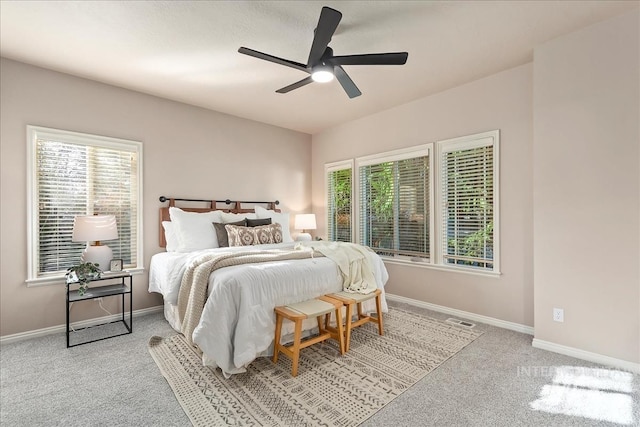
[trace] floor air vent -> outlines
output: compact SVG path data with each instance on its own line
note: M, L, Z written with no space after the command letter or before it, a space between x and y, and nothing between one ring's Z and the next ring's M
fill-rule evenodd
M474 323L470 323L470 322L453 318L448 318L446 321L446 322L454 324L467 328L472 328L476 326Z

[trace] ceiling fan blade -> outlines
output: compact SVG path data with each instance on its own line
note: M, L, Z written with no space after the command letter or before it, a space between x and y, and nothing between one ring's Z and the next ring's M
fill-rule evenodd
M338 65L334 67L334 72L337 79L349 97L350 98L354 98L361 95L361 92L345 71L341 66Z
M310 67L318 64L328 45L343 15L338 11L325 6L322 9L315 33L307 64Z
M334 65L402 65L406 63L408 56L408 52L397 52L393 53L386 53L366 54L339 56L335 56L328 59L327 62Z
M313 79L309 76L297 82L282 88L275 92L280 93L284 94L313 82Z
M308 72L306 65L292 61L284 59L270 55L251 49L244 47L240 47L237 52L260 59L275 63L282 65L288 66L302 71Z

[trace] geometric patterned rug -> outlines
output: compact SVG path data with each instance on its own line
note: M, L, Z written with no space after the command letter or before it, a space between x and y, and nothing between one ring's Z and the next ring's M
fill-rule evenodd
M167 338L153 337L149 343L149 350L184 410L194 426L357 426L482 334L474 330L464 328L390 306L384 317L384 336L378 336L376 325L369 323L353 330L350 351L341 357L334 341L330 340L309 347L301 351L298 374L295 378L290 375L291 367L289 358L281 355L276 365L267 357L258 358L247 367L247 372L224 378L220 370L203 366L199 354L178 334Z

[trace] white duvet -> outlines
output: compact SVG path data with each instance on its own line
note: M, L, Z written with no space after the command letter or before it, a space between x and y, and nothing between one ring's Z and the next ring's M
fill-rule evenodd
M259 356L272 354L275 325L274 310L276 306L298 302L342 290L342 276L336 264L325 256L308 259L238 265L215 270L209 278L208 297L199 324L193 332L193 340L203 352L203 363L210 366L219 366L226 375L244 372L245 366ZM182 276L189 263L204 253L220 251L241 251L256 250L254 246L214 249L188 253L160 253L152 256L150 268L149 291L161 293L167 305L176 306ZM378 289L382 289L389 277L380 257L371 252L370 256ZM294 242L271 245L261 245L259 249L280 248L293 248ZM289 322L285 322L285 334L292 330ZM369 301L370 305L363 308L368 311L374 309L373 301ZM317 323L311 318L306 325L311 328ZM386 302L383 297L383 312L387 311ZM174 321L171 326L179 328Z

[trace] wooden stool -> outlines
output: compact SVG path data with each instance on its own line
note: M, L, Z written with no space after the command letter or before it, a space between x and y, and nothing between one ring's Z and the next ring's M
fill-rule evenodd
M276 319L275 342L274 349L273 362L277 363L279 352L281 352L288 356L292 361L292 376L297 376L300 350L316 343L324 341L330 338L336 339L340 345L340 353L344 355L345 351L344 331L342 325L342 302L329 298L324 295L315 299L285 306L275 307ZM319 332L318 336L312 337L301 343L302 321L316 316L318 324ZM280 344L280 338L282 327L283 318L293 321L295 323L294 340L292 344L288 346ZM338 328L337 330L327 330L328 324L332 312L336 313ZM324 316L324 325L321 323Z
M351 332L352 328L360 326L368 322L377 323L379 335L384 335L383 324L383 319L381 305L381 290L377 288L374 292L367 294L354 293L345 291L338 293L327 295L331 298L341 302L346 308L346 323L345 327L346 335L345 350L348 351L350 347ZM376 301L376 305L377 317L373 317L362 313L362 303L375 297ZM358 319L352 322L352 306L357 303L357 311Z

